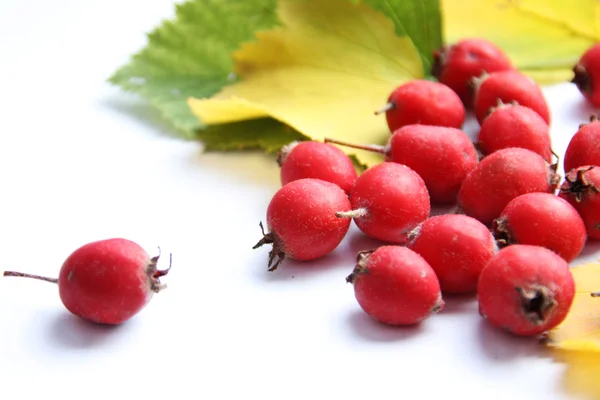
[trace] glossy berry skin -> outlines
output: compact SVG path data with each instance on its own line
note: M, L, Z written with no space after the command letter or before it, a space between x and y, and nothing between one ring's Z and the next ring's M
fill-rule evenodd
M483 121L480 130L477 145L483 155L487 155L501 149L512 147L518 147L528 149L540 155L548 162L552 163L551 141L550 130L548 125L536 112L529 108L518 105L503 105L494 109L492 113Z
M579 129L571 139L565 152L563 163L564 171L568 172L577 167L588 165L600 165L600 122L596 116L592 116L589 123L581 125Z
M481 76L485 72L489 73L515 69L511 61L501 48L488 40L477 38L468 38L449 45L444 46L434 52L434 64L432 68L432 74L442 83L450 87L454 92L458 94L466 108L472 108L473 97L470 83L473 78Z
M405 243L408 232L429 217L431 209L429 196L424 181L415 171L404 165L390 162L384 162L368 169L359 176L350 195L350 199L353 211L349 213L337 213L342 218L353 217L356 224L360 230L368 236L386 242L397 244Z
M418 124L460 128L465 121L465 109L459 97L449 87L438 82L423 80L411 80L395 89L388 98L388 105L386 113L386 120L391 133L405 125Z
M441 205L452 204L456 202L458 192L463 181L468 174L478 163L477 151L467 134L456 128L416 125L409 125L394 131L386 150L386 160L406 165L415 171L423 178L429 193L432 204Z
M567 175L560 189L559 196L569 202L577 211L581 217L586 227L588 238L596 239L600 239L600 166L582 166L570 171Z
M517 244L525 244L541 246L550 249L569 262L575 259L583 250L587 237L585 224L574 207L565 200L551 193L528 193L515 198L509 202L498 219L493 222L493 232L500 247Z
M465 178L459 192L458 199L459 206L465 214L474 217L486 225L491 225L492 221L500 216L501 212L511 200L523 194L535 192L553 193L557 188L560 178L539 155L529 150L520 148L507 148L495 152L484 158L472 172Z
M412 325L420 322L434 313L439 312L444 306L438 279L430 265L419 255L406 247L396 246L382 246L373 251L361 252L357 258L357 265L351 275L346 280L353 284L356 299L365 313L377 321L390 325Z
M312 141L306 141L302 142L295 142L283 147L278 156L277 160L280 167L280 176L281 184L284 185L295 180L306 178L314 178L334 183L347 193L349 193L357 177L357 173L351 160L346 154L337 147L327 143Z
M578 88L585 98L593 105L600 108L600 43L597 43L587 50L586 50L578 62L573 68L574 76L572 82L576 84Z
M442 293L457 293L464 294L476 292L478 279L484 267L497 250L494 238L486 226L475 219L465 215L455 214L446 214L431 217L416 228L409 236L407 247L422 256L434 270L440 282Z
M572 305L575 293L575 283L567 262L552 251L540 246L517 244L503 249L494 255L482 272L478 285L479 313L495 326L521 336L532 336L541 334L555 327L565 319Z
M159 277L165 275L168 271L158 271L157 264L158 257L151 258L145 250L137 244L127 239L115 238L88 243L82 246L69 255L62 265L58 279L58 285L60 298L66 308L72 313L88 321L105 324L120 324L130 319L146 306L154 293L158 293L165 286L160 284Z
M550 111L540 86L531 78L516 70L490 73L474 80L475 84L474 109L477 120L481 125L493 107L497 106L499 101L506 104L516 102L520 105L531 109L538 113L549 126L550 122Z
M338 186L330 182L312 178L306 178L293 181L280 188L274 195L267 208L267 223L269 231L253 248L257 248L265 244L274 244L269 254L268 266L270 271L274 271L286 257L302 261L312 260L325 256L336 248L343 239L349 228L350 220L335 217L336 211L350 211L350 202L345 192Z

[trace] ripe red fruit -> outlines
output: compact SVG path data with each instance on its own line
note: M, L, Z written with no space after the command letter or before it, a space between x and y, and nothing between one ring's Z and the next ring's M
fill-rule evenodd
M82 246L69 255L62 265L58 279L50 278L10 271L5 271L3 276L16 276L32 278L57 283L61 300L66 308L72 313L88 321L105 324L120 324L130 319L145 307L151 299L153 294L159 292L167 286L160 283L159 278L167 274L170 268L165 270L159 270L156 265L160 256L150 257L146 251L134 242L120 238L114 238L89 243Z
M350 195L352 211L348 212L342 209L336 214L340 219L353 218L356 224L361 231L370 237L387 242L400 244L405 242L407 234L419 224L428 218L431 210L429 196L425 185L422 179L415 171L404 165L396 163L384 162L368 169L358 177Z
M269 253L268 266L268 271L274 271L286 257L303 261L316 259L324 256L334 250L343 239L349 228L350 220L337 218L335 213L339 211L351 211L350 202L345 192L338 186L330 182L311 178L307 178L293 181L280 188L271 199L267 209L267 222L269 233L263 233L263 237L252 249L258 248L266 244L274 245Z
M498 102L506 103L517 102L519 105L530 108L539 114L549 126L550 122L550 111L540 86L531 78L516 70L494 72L489 74L485 73L480 77L474 79L475 94L474 97L474 108L476 117L481 125L492 108L498 105Z
M442 293L472 293L476 291L478 279L482 270L497 249L494 238L486 226L475 219L464 215L454 214L445 214L431 217L414 229L409 235L407 247L422 256L434 270L440 282Z
M567 262L552 251L539 246L517 244L503 249L494 255L482 272L478 284L479 313L492 324L517 335L530 336L541 334L555 327L564 320L571 307L575 292L575 283Z
M357 258L357 264L353 271L345 280L353 284L356 298L360 306L371 318L389 325L412 325L443 309L444 305L438 280L435 273L431 267L423 258L413 251L405 247L397 246L382 246L375 250L360 252Z
M280 167L280 177L282 186L292 181L305 178L314 178L334 183L347 193L349 193L357 177L357 173L351 160L345 153L335 146L325 143L314 141L305 141L301 142L293 142L283 147L278 155L277 160Z
M543 157L547 162L552 163L551 139L549 126L536 112L529 108L518 105L514 104L503 104L493 109L492 113L482 123L478 139L477 146L484 156L504 148L515 147L525 148L533 151Z
M579 90L590 103L597 107L600 107L600 43L597 43L584 52L584 53L578 62L573 68L574 76L572 82L576 84Z
M489 73L515 69L506 53L495 44L487 40L478 38L468 38L443 47L434 51L434 63L431 72L440 82L448 86L457 93L467 108L472 106L473 97L470 85L472 78L481 76L485 72Z
M498 242L499 248L515 244L525 244L541 246L553 251L569 262L576 258L582 251L587 239L585 225L575 208L570 205L567 201L553 194L547 193L528 193L517 197L509 202L498 219L493 222L493 233Z
M430 126L424 125L407 125L395 131L386 146L370 145L356 145L330 139L324 140L343 145L381 153L385 156L384 160L406 165L419 174L425 183L433 204L443 205L455 203L459 189L465 177L478 163L477 151L466 133L456 128Z
M565 180L561 186L559 196L567 200L578 212L586 226L588 237L594 239L600 239L600 167L596 166L583 166L570 171L566 176Z
M580 125L579 129L571 139L565 152L563 164L565 173L577 167L588 165L600 165L600 122L594 114L590 119L589 123Z
M561 177L547 164L541 156L529 150L521 148L509 148L499 150L485 157L467 176L463 182L458 195L458 204L464 213L477 219L488 226L494 219L498 218L505 206L513 199L525 193L538 192L553 193L556 189Z
M395 89L389 97L387 105L375 114L385 112L388 126L391 132L395 131L405 125L418 124L460 128L465 121L465 109L458 95L447 86L437 82L416 79L410 81Z

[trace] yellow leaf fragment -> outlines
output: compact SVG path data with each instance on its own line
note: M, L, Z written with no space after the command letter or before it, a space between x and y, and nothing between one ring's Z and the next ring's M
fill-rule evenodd
M600 364L600 352L576 351L567 351L561 350L555 352L556 359L566 364L566 370L562 380L562 384L565 390L571 393L579 395L578 399L586 399L595 400L600 398Z
M375 115L374 111L381 108L394 88L405 81L422 77L422 64L418 53L409 37L396 37L393 23L384 15L363 4L353 4L346 0L282 0L279 4L278 14L283 26L269 31L257 33L257 41L243 45L234 55L237 73L241 81L226 87L210 99L188 99L192 112L206 124L217 124L267 116L273 117L317 141L329 137L356 143L386 143L390 135L384 115ZM356 154L360 161L368 165L383 161L381 155L353 149L343 149L350 154Z
M492 41L505 50L517 68L536 79L541 84L554 83L572 79L571 69L585 50L600 40L600 2L594 0L442 0L445 42L450 43L469 37L481 37Z

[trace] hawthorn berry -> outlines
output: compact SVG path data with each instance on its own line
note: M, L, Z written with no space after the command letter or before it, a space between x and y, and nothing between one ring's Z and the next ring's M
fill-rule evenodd
M14 276L32 278L58 284L59 295L62 302L68 311L88 321L104 324L120 324L130 319L144 308L150 301L154 293L158 293L166 287L159 278L168 274L170 267L164 271L157 268L158 256L150 257L144 249L134 242L123 238L113 238L88 243L78 248L68 256L61 267L58 279L5 270L4 276Z
M567 201L576 209L586 226L588 237L594 239L600 239L600 166L582 166L572 170L566 175L565 179L560 188L559 196Z
M438 279L434 271L424 258L408 248L400 246L382 246L374 250L360 252L357 257L357 263L352 273L345 280L353 285L356 299L365 313L377 321L390 325L411 325L416 324L433 314L443 309L444 305Z
M474 109L476 117L481 125L496 105L503 103L508 103L515 102L522 106L527 107L538 113L549 126L550 122L550 110L542 91L539 85L530 77L517 70L509 70L490 73L485 73L481 76L473 79L474 91Z
M502 211L511 200L525 193L537 192L554 193L560 181L560 177L550 165L539 155L529 150L521 148L505 148L497 151L483 158L480 162L466 177L459 191L458 198L458 206L464 213L477 219L486 225L490 225L494 219L498 218Z
M472 88L469 86L472 79L480 76L485 72L489 73L514 69L512 62L502 49L492 42L479 38L467 38L452 44L446 45L434 51L434 61L431 73L441 82L448 86L459 95L465 107L471 108L473 100Z
M385 112L390 133L406 125L419 124L459 128L463 125L465 118L465 109L458 95L451 89L442 83L425 80L417 79L403 84L395 89L390 95L386 106L375 112L376 115Z
M342 220L353 218L358 228L368 236L386 242L398 244L404 243L409 232L419 224L428 218L431 210L429 195L423 179L413 170L405 165L389 162L385 162L370 167L357 178L355 185L350 194L351 211L340 210L335 215Z
M430 196L431 204L444 205L455 203L460 186L467 175L478 163L477 150L466 133L456 128L421 125L407 125L395 131L386 146L370 145L356 145L331 139L324 139L330 142L380 153L384 155L386 161L402 164L409 167L419 174L425 183Z
M431 217L418 226L409 234L407 247L422 256L434 270L440 282L442 293L475 293L480 273L489 260L497 250L494 238L486 226L472 217L458 214L445 214Z
M585 98L592 104L597 107L600 107L600 41L585 51L578 62L573 67L574 76L572 82L575 83L578 88Z
M263 229L263 237L252 249L256 249L266 244L272 244L268 261L268 270L273 272L286 257L302 261L313 260L324 256L334 250L345 236L349 228L350 220L337 218L335 214L340 211L351 211L350 202L345 192L338 186L330 182L312 178L305 178L293 181L281 187L274 195L267 208L267 224L269 231L266 235Z
M493 232L500 248L518 243L541 246L550 249L562 257L568 262L574 260L583 250L587 237L585 224L574 207L567 201L551 193L528 193L517 197L509 202L500 215L493 223Z
M589 123L580 125L579 129L573 136L569 142L564 155L563 165L565 173L570 171L575 168L587 165L600 165L600 122L596 115L591 115Z
M552 155L550 129L548 125L539 114L529 108L514 104L503 104L493 108L491 114L482 122L480 130L478 140L476 145L484 156L504 148L517 147L528 149L540 155L548 162L552 163Z
M517 244L502 249L492 257L481 273L477 288L479 308L479 313L493 325L517 335L526 336L539 335L555 327L565 319L571 307L575 293L575 283L568 264L564 259L549 249L539 246Z
M334 183L347 193L349 193L354 184L357 176L356 170L350 158L342 151L337 147L326 143L314 141L295 141L283 147L279 153L277 159L280 169L280 174L281 184L284 185L292 181L305 178L314 178Z

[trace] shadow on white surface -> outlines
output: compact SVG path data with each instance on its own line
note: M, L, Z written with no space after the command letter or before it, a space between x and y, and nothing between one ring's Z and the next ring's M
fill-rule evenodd
M385 245L385 243L381 241L371 238L367 236L358 229L353 222L352 228L357 228L348 232L346 239L348 248L346 251L350 252L354 257L353 261L355 261L357 253L361 251L375 249L378 247Z
M425 329L423 323L410 326L388 326L372 319L360 309L349 312L347 319L348 324L353 332L362 339L372 342L386 342L406 340L421 335Z
M478 314L477 303L477 298L475 294L470 294L468 295L443 295L443 297L445 304L444 308L440 311L440 315L449 314L458 314L462 315L470 313Z
M593 240L589 239L584 248L578 257L577 261L582 260L580 261L587 262L595 262L600 261L600 257L597 255L600 251L600 240ZM579 264L577 262L573 263L574 265Z
M95 324L84 320L67 312L56 315L53 321L50 322L48 336L53 345L57 345L64 348L75 349L86 349L101 346L109 341L125 329L125 325L118 326Z
M499 362L509 362L519 358L525 357L529 358L538 356L542 356L547 349L541 344L539 337L522 337L511 334L494 326L481 317L477 327L477 332L478 344L481 348L483 354L490 359Z

